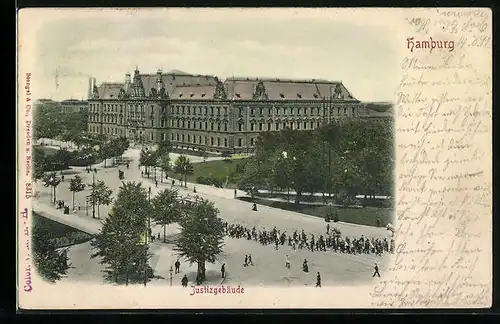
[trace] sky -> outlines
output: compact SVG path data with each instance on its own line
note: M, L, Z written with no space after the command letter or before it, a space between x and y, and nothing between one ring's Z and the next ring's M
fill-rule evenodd
M137 65L141 73L154 73L160 68L164 71L175 69L189 73L215 75L222 79L233 76L250 77L268 77L298 79L325 79L333 81L342 81L354 96L363 101L392 101L399 79L397 47L393 30L381 20L372 22L366 19L345 19L347 12L320 16L300 11L277 12L260 10L159 10L77 11L73 9L56 13L38 11L37 16L42 17L35 33L33 57L34 61L33 82L38 97L56 100L73 99L86 99L88 91L88 77L96 77L98 85L102 82L123 82L126 72L132 73ZM56 89L55 74L57 70L59 86Z

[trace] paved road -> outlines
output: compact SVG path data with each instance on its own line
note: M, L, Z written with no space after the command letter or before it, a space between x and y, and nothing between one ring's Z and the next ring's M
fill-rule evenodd
M229 275L227 281L232 282L270 282L282 285L299 284L308 284L311 280L310 275L295 269L289 274L279 271L272 271L261 279L255 271L265 271L270 267L280 267L286 253L290 253L292 262L298 266L305 257L310 261L311 272L315 267L332 278L335 282L369 277L374 262L379 263L382 272L388 256L377 257L370 255L347 255L329 252L290 251L286 246L275 252L271 246L262 246L252 241L230 239L226 239L226 245L218 263L210 266L210 271L218 271L220 262L226 262ZM233 190L188 183L188 188L174 186L182 196L194 195L192 188L196 187L197 194L214 202L220 211L220 217L229 222L243 224L249 228L253 227L270 229L274 226L289 233L303 229L307 233L313 233L317 236L325 233L326 224L323 219L260 205L258 211L251 211L251 204L234 198ZM76 228L87 227L89 231L97 231L100 227L100 220L92 219L91 207L86 215L84 197L90 193L90 187L76 194L75 201L80 202L81 210L63 216L61 210L57 210L50 206L50 189L45 187L40 182L35 185L40 194L34 205L35 209L48 213L60 212L59 217L64 217L66 224L73 222ZM152 180L141 176L138 166L138 149L130 149L124 155L132 160L130 168L120 167L125 173L125 181L141 181L146 188L152 186L152 197L161 190L172 187L170 182L161 184L156 188ZM336 223L344 236L389 237L391 232L381 228L345 223ZM169 265L175 263L172 247L167 244L155 242L158 247L156 272L167 279ZM117 194L121 182L118 178L118 167L104 168L102 163L95 166L98 171L95 176L96 180L103 180L113 191L113 195ZM73 175L68 175L56 189L57 199L63 199L70 206L72 194L69 190L69 180ZM261 266L256 270L241 267L245 253L251 253ZM92 173L86 173L84 168L73 168L74 174L79 174L88 185L92 182ZM168 235L175 235L178 231L178 227L174 224L168 227ZM109 206L102 206L99 213L101 218L105 218L109 210ZM161 226L153 226L153 233L164 235ZM238 195L246 194L238 191Z

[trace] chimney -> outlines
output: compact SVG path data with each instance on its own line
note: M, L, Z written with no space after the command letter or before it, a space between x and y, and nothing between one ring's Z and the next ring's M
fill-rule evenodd
M92 82L93 84L93 79L91 76L88 81L88 94L87 98L90 99L92 98L93 89Z

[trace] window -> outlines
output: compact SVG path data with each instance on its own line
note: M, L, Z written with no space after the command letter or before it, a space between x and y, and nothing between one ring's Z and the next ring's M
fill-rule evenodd
M241 132L243 128L243 124L241 123L239 123L238 126L238 130Z
M263 128L263 124L261 123L259 123L259 130L261 130L262 132Z
M256 114L254 112L254 108L251 108L251 115L252 115Z
M208 143L208 137L205 136L204 144L207 145Z
M220 108L217 108L217 115L220 115Z
M187 128L191 128L191 123L189 120L187 123Z
M238 108L238 116L241 117L243 116L242 109L243 108Z
M297 108L297 115L300 115L301 113L301 108Z
M310 122L310 129L314 129L314 122Z
M214 113L214 109L212 106L211 108L210 112L211 110L211 115L215 114Z
M180 125L180 120L177 120L177 126L179 129Z
M272 109L270 108L268 108L268 115L271 115L272 113Z
M269 123L267 125L267 129L269 132L272 128L272 125L273 124Z
M251 138L251 146L254 146L255 139L253 138Z
M224 115L227 115L227 107L225 107L224 110Z
M220 138L217 138L217 146L220 146L221 140L220 142Z
M182 124L182 128L185 128L185 122L183 119Z
M241 147L242 145L242 139L240 138L238 138L238 146Z
M259 114L262 115L263 115L263 110L261 107L259 110Z
M154 135L155 134L151 133L151 138L149 139L153 140L154 139Z
M208 129L208 125L207 127L208 123L206 121L204 124L204 129Z
M320 109L318 106L317 111L317 115L320 115Z
M297 126L296 129L300 129L300 122L297 122Z
M344 114L347 114L347 108L344 108Z
M185 108L186 107L182 106L182 113L184 116L185 112Z
M277 123L275 125L275 130L278 131L279 129L279 125L281 124Z
M255 124L251 123L251 131L254 131L254 128Z
M287 113L287 108L283 108L283 114L286 115Z
M303 122L303 128L306 129L307 129L307 123L305 122Z
M174 139L174 134L172 132L171 137L172 142Z
M207 114L208 113L208 109L206 106L205 109L204 113Z
M165 127L165 121L163 118L161 121L161 126L162 128Z
M320 122L317 122L317 123L316 127L319 128L320 126Z
M211 122L211 130L214 130L214 124L215 123Z
M220 131L221 129L221 125L219 121L217 124L217 130Z
M215 138L211 137L211 144L213 147L214 143L214 139Z
M187 137L187 141L190 142L191 141L191 137L188 133Z
M176 110L176 114L179 114L179 108L177 105Z
M199 129L202 129L202 122L199 122Z
M355 109L356 108L352 107L352 112L353 116L355 113Z
M227 123L224 123L224 131L227 131L228 130Z
M201 115L202 113L202 109L201 105L198 109L199 114Z

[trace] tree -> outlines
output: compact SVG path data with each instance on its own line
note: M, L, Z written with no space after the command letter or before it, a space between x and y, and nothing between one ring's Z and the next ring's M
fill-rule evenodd
M203 199L194 203L192 207L187 210L185 215L180 219L179 224L181 228L181 237L177 240L175 249L180 252L180 255L188 260L191 264L196 263L198 267L197 274L197 281L200 283L206 280L205 269L205 262L214 263L218 254L222 252L224 237L224 229L222 219L218 217L219 210L215 207L214 203Z
M180 219L181 215L181 208L177 191L173 190L166 189L157 194L152 201L153 215L155 221L163 226L164 230L164 237L163 242L166 243L167 229L167 225L176 222Z
M159 160L159 165L161 172L161 181L163 184L163 173L165 173L165 178L169 177L168 176L168 172L171 171L171 167L169 154L167 153L166 153L162 155Z
M36 223L33 225L32 237L32 241L34 264L39 275L46 280L53 283L60 279L67 274L67 271L70 267L69 260L67 253L67 249L58 250L53 242L54 238L52 233Z
M117 283L124 281L127 285L130 279L137 280L151 278L153 274L148 262L151 256L146 240L148 229L148 225L147 220L151 212L151 205L148 200L147 193L140 183L130 182L126 183L122 183L108 218L104 222L100 232L95 236L95 240L90 243L95 251L91 256L93 258L101 258L100 263L106 265L106 277Z
M184 178L185 183L185 187L187 187L187 175L191 175L194 173L194 169L193 165L188 157L184 155L180 155L177 160L176 159L174 170L175 168L175 172L181 174Z
M157 152L153 151L148 148L143 148L141 151L139 160L140 164L146 167L146 172L148 175L149 179L149 175L150 167L156 165L157 157L158 157Z
M84 190L86 185L84 184L82 179L80 176L76 175L74 178L70 179L70 190L72 193L72 201L73 211L75 207L75 205L74 201L75 199L75 194L76 192L80 192Z
M99 181L95 183L89 185L93 188L92 189L90 196L90 201L93 205L97 205L97 218L99 218L100 206L101 205L107 205L111 204L113 200L111 196L112 194L112 190L108 188L104 182L105 181Z
M172 148L171 142L168 140L164 140L160 142L159 141L157 152L159 156L162 156L171 152Z
M61 179L58 177L56 172L52 172L48 174L45 174L43 178L44 186L47 187L51 187L51 202L52 200L55 205L56 201L56 187L61 183ZM53 196L53 201L52 199Z

